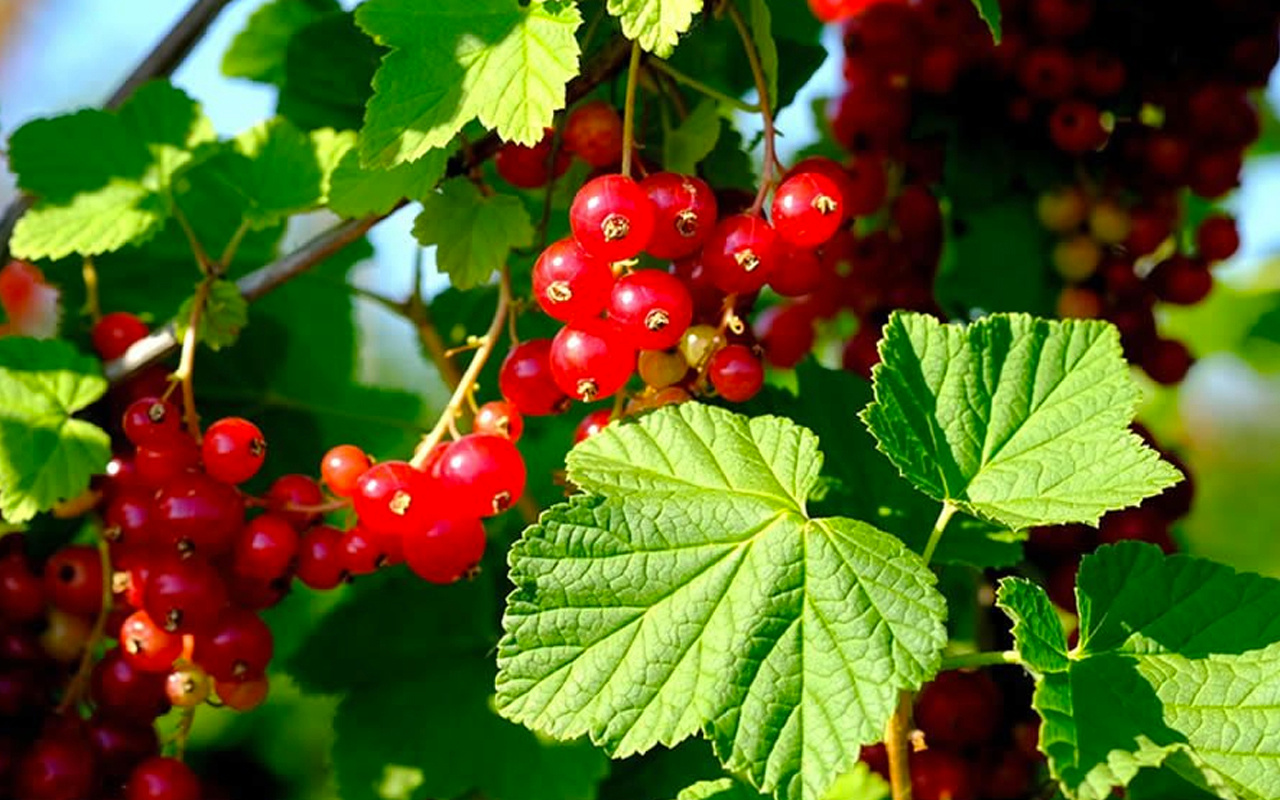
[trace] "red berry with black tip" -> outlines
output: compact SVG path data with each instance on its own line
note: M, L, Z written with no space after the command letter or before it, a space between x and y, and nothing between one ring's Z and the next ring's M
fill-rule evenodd
M45 595L54 606L70 613L85 616L95 616L102 607L104 575L102 565L102 557L95 547L83 545L71 545L59 549L46 561L44 569L44 581Z
M653 234L645 251L659 259L677 260L696 253L715 226L717 217L717 204L714 192L706 182L696 177L669 172L660 172L647 177L639 183L652 204L655 219Z
M267 443L260 429L253 423L242 418L233 417L219 420L211 425L205 432L202 444L202 456L206 472L216 480L230 484L239 484L253 477L260 469L265 459Z
M614 284L607 308L608 317L615 322L628 340L641 350L664 350L675 346L693 319L693 300L683 282L668 273L658 270L641 270L622 277Z
M143 606L149 616L168 633L198 633L209 629L216 621L227 602L226 586L219 571L203 558L197 556L184 558L169 556L156 563L147 577Z
M125 410L122 425L125 435L134 445L142 447L162 448L177 438L183 436L181 413L177 407L170 403L157 397L147 397L133 401Z
M532 277L534 297L545 313L557 320L567 322L599 315L608 301L609 293L614 281L612 270L607 262L590 255L572 238L566 238L549 245L539 257L534 267Z
M128 662L140 670L147 672L167 672L183 651L182 635L169 633L162 628L143 610L138 610L129 615L124 621L119 630L118 637L121 651Z
M226 483L213 480L198 472L188 472L175 477L157 492L153 508L154 512L153 525L160 537L176 546L181 554L198 553L207 557L221 555L229 550L236 535L244 523L244 500L236 489Z
M574 238L586 252L607 262L612 262L634 258L647 246L653 233L655 221L653 206L644 190L631 178L621 175L604 175L589 181L576 194L570 210L570 222Z
M253 679L263 674L274 652L274 641L269 627L253 612L229 607L209 630L195 637L194 661L215 679L225 681Z
M433 584L450 584L469 574L478 564L483 556L486 540L484 527L477 518L465 517L439 520L427 527L406 535L404 542L406 563L414 573Z
M114 547L152 544L156 538L154 496L153 492L133 489L119 492L112 495L103 509L103 537Z
M470 434L461 438L450 445L436 465L434 475L437 480L440 496L448 498L450 512L462 518L494 516L511 507L523 495L526 479L526 471L523 459L514 444L505 437L482 434Z

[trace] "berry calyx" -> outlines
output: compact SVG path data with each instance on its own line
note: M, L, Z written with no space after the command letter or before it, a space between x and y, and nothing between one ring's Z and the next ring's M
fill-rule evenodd
M716 287L726 293L746 293L758 290L768 281L775 263L776 233L769 223L759 217L747 214L738 214L721 220L705 242L702 252L702 261Z
M797 247L816 247L828 241L835 233L845 217L844 202L839 186L830 178L820 172L801 172L783 181L775 193L771 208L771 222L778 237Z
M151 618L168 633L196 633L210 629L227 603L226 586L218 570L200 556L183 558L169 556L156 563L147 577L143 607Z
M269 628L256 613L229 607L209 630L196 636L194 661L216 680L225 681L257 678L264 673L274 651L273 637Z
M545 249L535 264L532 277L534 296L542 310L556 320L567 322L598 315L605 308L614 279L608 263L590 255L572 238L566 238L552 244Z
M208 558L227 552L244 521L244 500L234 488L197 472L188 472L176 476L157 492L154 502L152 525L159 535L173 544L181 554L200 553Z
M167 672L177 658L181 655L183 648L182 636L169 633L156 624L144 610L138 610L129 615L122 624L118 636L120 647L125 659L140 670L148 672Z
M613 262L634 258L644 249L651 239L655 223L654 210L644 190L631 178L621 175L604 175L589 181L576 194L570 209L570 222L574 238L584 251L607 262Z
M424 524L430 519L429 496L432 491L432 480L425 474L404 461L386 461L373 466L358 479L355 494L353 498L355 511L362 525L374 532L401 535Z
M610 295L607 310L609 318L615 322L623 335L639 349L650 350L663 350L675 346L692 321L694 312L693 301L683 282L668 273L658 270L642 270L622 277L614 285Z
M239 484L254 476L262 466L266 455L266 441L260 429L254 424L246 419L234 417L219 420L211 425L205 432L202 444L202 454L205 470L213 479L230 484Z
M524 429L523 417L514 403L507 401L491 401L484 404L477 410L473 423L473 432L501 436L513 442L519 441Z
M655 258L674 260L689 256L697 252L714 227L717 217L717 206L715 194L707 183L696 177L669 172L659 172L646 177L639 183L652 204L655 219L653 234L645 250Z
M162 449L177 438L183 436L181 413L175 405L156 397L146 397L133 401L124 412L122 427L126 437L136 446Z

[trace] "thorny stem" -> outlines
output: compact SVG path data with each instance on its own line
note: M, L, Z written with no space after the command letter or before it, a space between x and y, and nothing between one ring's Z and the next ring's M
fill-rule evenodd
M667 62L657 58L650 58L647 64L680 84L708 97L731 106L739 110L750 113L760 113L764 110L760 104L753 104L731 96L717 89L682 72Z
M511 293L509 272L504 268L501 274L497 307L488 329L476 351L434 427L423 439L416 448L410 463L416 468L421 468L425 463L431 451L441 440L463 407L482 369L493 351L509 312L511 300Z
M621 174L630 178L634 143L634 119L636 92L638 81L638 74L642 51L638 42L633 42L629 62L624 107L624 133L621 166Z
M85 311L89 316L92 323L97 323L101 317L101 309L99 297L99 282L95 264L92 257L85 257L82 266L82 277L85 288L86 298Z
M763 126L763 143L764 149L761 182L756 198L750 210L750 214L759 215L767 195L776 177L776 168L777 160L775 146L776 134L768 87L757 49L743 17L732 0L724 0L724 7L739 33L756 85Z
M62 714L75 709L88 684L94 662L95 651L103 639L113 600L112 581L112 571L108 544L105 538L99 535L96 541L102 572L102 591L101 606L86 644L76 673L68 684L67 689L58 707L58 712Z
M943 658L940 669L942 671L1022 663L1016 651L1010 650L1008 651L990 651L962 654Z

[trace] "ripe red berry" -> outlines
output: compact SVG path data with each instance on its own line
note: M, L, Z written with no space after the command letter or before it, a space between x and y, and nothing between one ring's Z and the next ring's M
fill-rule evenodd
M371 465L369 458L361 449L353 445L346 444L333 447L324 456L321 463L322 480L332 493L340 497L350 497L354 494L357 480Z
M1049 45L1030 49L1024 55L1017 68L1019 82L1029 95L1039 100L1061 100L1070 94L1076 80L1076 66L1074 60L1066 50L1056 46Z
M621 175L604 175L589 181L576 194L570 209L570 222L574 237L580 246L588 253L608 262L630 259L638 255L650 241L655 225L654 210L644 190L631 178Z
M236 534L244 523L244 501L236 489L197 472L188 472L175 477L156 493L153 511L153 525L158 534L166 541L175 545L182 554L196 552L209 558L228 551Z
M769 278L769 285L776 292L785 297L797 297L809 294L818 289L824 276L823 264L816 251L811 249L796 247L783 243L778 246L775 252L776 261L775 266Z
M1189 178L1189 186L1194 193L1204 198L1211 199L1220 197L1239 185L1243 163L1240 151L1232 149L1202 153L1196 157L1191 166Z
M134 444L140 447L163 448L170 442L183 435L181 413L175 405L156 397L149 397L136 400L129 405L124 414L122 427L127 438Z
M125 790L125 800L200 800L200 786L198 778L184 763L172 758L156 756L148 759L137 766L129 777Z
M697 177L668 172L661 172L650 175L640 182L640 187L644 190L653 206L655 219L654 232L646 248L647 252L656 258L674 260L691 255L697 251L709 235L717 220L717 205L715 195L710 186Z
M845 369L870 379L873 367L880 361L878 346L880 331L875 326L864 325L848 340L842 354L842 364Z
M113 780L120 780L126 777L139 762L159 752L159 740L153 725L142 721L122 719L109 715L100 714L90 720L87 727L87 739L96 756L96 764L106 778Z
M435 584L450 584L467 575L480 561L484 553L486 541L484 528L479 519L468 517L453 519L441 519L427 527L407 535L404 541L406 562L412 571L423 579Z
M45 597L42 579L32 572L24 559L11 557L0 561L0 616L12 622L28 622L36 620L45 612Z
M1084 89L1093 96L1099 98L1111 97L1124 89L1127 81L1127 72L1124 62L1113 53L1103 50L1090 50L1079 56L1076 63L1079 80Z
M1236 253L1241 243L1235 219L1224 215L1211 215L1203 220L1197 230L1197 245L1201 258L1211 262L1223 261Z
M552 375L550 363L552 339L533 339L521 343L511 348L502 365L499 374L499 389L504 398L513 403L524 416L541 416L561 413L569 406L569 399L557 385Z
M163 487L178 476L198 468L200 461L200 447L188 436L182 435L158 448L139 447L134 456L134 463L139 480L150 489L157 489Z
M145 611L138 610L129 615L124 621L119 630L118 638L124 658L139 670L147 672L167 672L183 650L182 636L168 633L155 623Z
M675 346L692 321L694 311L692 297L681 280L661 270L641 270L622 277L613 286L607 309L608 317L615 322L623 335L639 349L650 350L663 350Z
M1189 370L1194 360L1188 348L1180 341L1168 339L1156 339L1145 348L1139 361L1140 367L1156 382L1163 385L1173 385L1181 382Z
M766 313L773 312L767 319L763 313L756 323L757 331L770 364L777 367L787 369L795 367L813 348L816 337L813 311L805 305L793 304L769 309Z
M825 175L817 172L800 172L785 180L776 190L771 207L771 220L777 236L796 247L817 247L832 237L845 217L843 197L837 184Z
M268 512L246 523L235 537L232 548L231 567L236 574L248 578L269 581L281 577L287 573L298 553L299 545L299 535L288 519L278 514Z
M609 409L600 409L590 413L581 420L575 431L574 444L579 443L596 434L610 423L613 412Z
M292 510L299 508L313 507L324 503L324 496L317 482L309 476L298 474L286 474L277 478L270 486L265 496L269 508L286 520L297 529L302 530L319 520L320 513Z
M273 637L269 628L254 612L229 607L208 631L195 636L194 661L216 679L224 681L256 678L264 673L274 651Z
M86 616L96 615L102 606L104 579L101 557L96 547L82 545L70 545L57 550L44 565L44 583L45 595L54 606L70 613Z
M348 577L342 564L341 547L342 532L327 525L316 525L300 538L296 569L296 577L311 589L324 590L332 589Z
M256 679L241 681L215 681L215 690L219 698L225 706L233 710L242 712L251 710L261 704L265 700L269 690L268 678L264 676Z
M883 156L871 153L862 153L852 160L844 170L848 180L842 187L845 214L852 217L866 216L874 213L883 206L888 192L888 180ZM798 168L809 160L797 164Z
M744 402L755 396L763 386L764 370L759 358L746 346L738 344L725 346L712 355L707 368L707 372L713 386L720 395L731 402Z
M571 156L563 147L553 160L553 131L547 128L544 136L537 144L531 147L509 142L503 144L498 150L494 159L495 168L500 176L510 184L519 188L531 189L545 186L552 177L559 177L567 170L571 162Z
M526 479L526 471L523 459L514 444L505 437L482 434L469 434L450 444L435 468L434 475L437 480L440 496L447 498L450 512L461 518L486 517L501 513L518 501L524 490Z
M373 466L358 479L354 498L354 508L361 524L373 532L401 535L425 524L431 519L430 499L434 489L430 477L404 461L386 461Z
M15 796L26 800L84 800L92 795L95 782L94 755L91 747L81 736L73 734L61 735L54 733L43 736L35 742L17 764L14 779Z
M995 735L1001 721L1001 694L991 677L985 672L946 671L941 673L921 691L916 703L915 718L917 726L925 733L926 739L932 746L961 747L985 744Z
M473 423L473 432L501 436L515 442L519 441L524 429L523 417L514 403L507 401L491 401L482 405L476 413Z
M154 524L155 514L153 493L145 490L131 489L113 494L103 509L103 537L114 547L144 545L154 542L156 531Z
M1093 17L1094 9L1093 0L1031 0L1030 7L1032 21L1038 31L1044 36L1057 39L1063 39L1077 35L1088 27Z
M567 322L599 315L606 305L614 279L609 263L589 255L573 238L566 238L549 245L539 257L534 267L532 277L534 297L545 313L557 320Z
M722 219L703 246L702 262L715 286L725 293L748 293L760 289L769 279L775 264L776 233L764 219L747 214L739 214Z
M623 148L623 121L612 105L602 100L591 100L575 108L568 116L563 133L565 149L581 158L593 168L602 168L619 163Z
M1070 154L1081 154L1099 149L1106 143L1108 135L1097 107L1090 103L1078 100L1067 100L1059 104L1052 113L1050 119L1050 137L1058 148Z
M1203 300L1213 289L1213 277L1208 267L1204 264L1184 256L1175 256L1158 265L1150 274L1147 279L1158 298L1166 302L1182 305L1193 305Z
M124 312L115 312L104 315L94 326L90 335L94 349L104 360L113 360L123 355L131 345L147 336L149 332L147 325L135 315Z
M117 717L144 721L148 721L166 712L169 706L165 691L165 673L146 672L133 665L118 648L109 651L94 667L91 678L91 695L99 711Z
M590 402L611 396L624 387L635 368L637 354L635 346L611 320L588 319L562 327L553 340L550 352L551 374L561 391L576 399Z
M226 587L220 574L209 562L199 556L184 558L169 556L156 563L147 577L143 606L151 618L169 633L195 633L206 630L213 625L227 602Z
M254 476L261 467L266 455L266 441L258 427L248 420L233 417L221 419L214 423L205 431L202 447L202 454L206 472L216 480L231 484L239 484Z
M352 576L368 575L387 565L390 560L384 550L382 543L400 541L400 551L403 552L403 538L392 534L377 535L357 525L344 533L339 543L339 554L342 567L345 572Z
M960 756L942 749L930 748L910 755L910 774L913 796L917 800L977 800L977 791L969 763Z

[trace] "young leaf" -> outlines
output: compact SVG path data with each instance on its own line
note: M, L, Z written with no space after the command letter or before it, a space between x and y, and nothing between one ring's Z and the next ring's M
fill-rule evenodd
M38 203L17 222L10 246L15 256L28 259L61 258L72 254L97 255L150 239L163 225L171 212L170 186L176 171L191 161L195 147L214 139L213 127L195 102L170 84L156 82L141 87L117 113L92 110L30 122L14 133L10 141L10 162L21 188L39 197Z
M483 196L475 185L462 177L444 183L438 193L429 194L422 199L422 210L414 222L413 234L423 246L436 245L436 263L441 270L448 273L454 286L460 289L470 288L486 282L505 262L513 248L530 246L533 242L534 230L527 211L519 199L509 195Z
M705 780L697 782L680 791L674 800L760 800L761 795L750 787L730 777L725 777L713 780Z
M810 517L804 508L822 467L816 436L788 421L770 417L748 419L724 410L692 403L658 410L635 423L612 426L576 447L568 457L568 480L590 493L549 509L515 546L510 557L512 583L499 650L498 705L503 715L562 739L587 733L617 758L706 731L724 765L782 800L818 800L839 774L853 766L860 744L879 740L901 689L917 687L936 671L944 642L944 604L931 571L895 538L853 519Z
M374 78L375 93L368 106L360 147L361 163L385 167L416 160L433 148L444 146L470 121L475 118L507 140L532 145L541 139L556 110L565 106L565 83L577 73L579 46L574 34L582 19L576 4L521 3L516 0L371 0L358 7L355 21L377 41L392 48Z
M1050 770L1068 796L1077 800L1102 800L1134 778L1142 768L1164 766L1196 786L1228 799L1261 800L1280 796L1280 773L1273 768L1280 752L1280 650L1280 582L1188 556L1166 557L1152 545L1129 542L1102 548L1082 561L1076 590L1081 614L1079 647L1068 653L1062 628L1043 590L1019 578L1001 582L998 604L1015 621L1014 636L1023 663L1037 679L1033 703L1043 718L1040 747L1048 755Z
M271 0L257 9L249 19L245 28L236 35L222 59L221 70L224 75L277 85L284 84L286 54L290 41L296 33L326 14L340 10L337 0Z
M880 347L882 361L873 372L875 400L861 415L885 454L916 487L932 497L1013 528L1072 522L1095 523L1106 511L1133 505L1177 482L1180 474L1128 428L1140 397L1112 325L1092 320L1045 321L1022 315L992 315L968 325L942 324L928 315L895 313L886 325Z
M1000 44L1002 36L1002 14L999 0L972 0L975 7L990 29L995 43Z
M703 0L608 0L607 11L620 20L623 33L627 38L638 41L643 49L664 58L672 53L681 34L688 30L696 13L702 9Z
M774 103L778 93L778 82L779 62L778 47L773 35L771 12L767 0L750 0L749 8L750 12L749 22L753 43L757 50L768 89L770 102Z
M490 577L439 588L403 572L362 579L349 600L330 612L289 661L289 670L308 691L345 693L334 723L337 738L332 754L342 795L347 800L370 800L390 796L391 783L402 780L413 787L415 796L445 799L477 794L495 800L589 800L609 767L605 757L585 742L551 743L499 717L490 705L493 692L494 586ZM388 635L385 624L407 609L414 609L413 635Z
M331 178L329 205L331 210L343 217L357 217L369 214L383 214L389 211L402 199L420 200L429 196L444 174L452 147L433 149L416 161L384 170L360 166L357 150L353 148L344 154Z
M12 336L0 338L0 517L10 523L23 523L62 500L74 498L88 488L90 477L102 472L111 454L109 437L101 428L71 416L100 398L108 388L96 359L79 354L70 344L59 340L38 340Z
M684 174L695 174L698 164L714 150L720 134L722 122L716 101L705 99L694 108L692 113L675 128L667 132L663 142L663 165L666 170Z
M197 339L215 351L233 345L248 321L248 304L233 281L218 280L211 283L197 330ZM195 297L191 296L183 303L174 319L179 339L184 336L192 313Z

